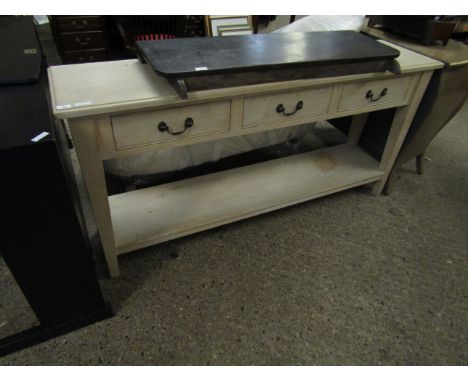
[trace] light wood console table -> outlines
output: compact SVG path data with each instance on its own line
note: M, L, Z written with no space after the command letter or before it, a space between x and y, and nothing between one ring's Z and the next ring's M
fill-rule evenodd
M373 193L380 194L433 71L444 66L440 62L388 43L400 51L399 63L402 74L380 73L299 80L190 92L187 100L182 100L166 80L137 60L129 60L50 67L49 74L53 113L58 118L67 120L88 191L111 277L119 276L118 255L144 247L364 184L373 183ZM347 143L329 148L116 195L108 196L103 165L104 160L149 150L180 146L334 118L354 115ZM357 143L369 112L388 108L397 108L382 159L379 163L358 147ZM277 109L280 104L284 106L285 114ZM303 108L296 108L301 100Z

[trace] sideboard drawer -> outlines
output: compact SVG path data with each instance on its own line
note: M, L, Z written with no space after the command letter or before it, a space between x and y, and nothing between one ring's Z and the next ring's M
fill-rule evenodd
M327 113L331 98L332 92L332 87L327 87L323 88L316 88L304 90L279 93L267 95L248 97L244 99L243 127L251 127L295 119L299 119L323 114Z
M115 141L117 149L124 149L139 146L147 145L181 139L186 139L197 136L225 132L229 131L230 115L230 100L210 103L152 111L142 112L111 116L111 122Z
M340 111L363 108L380 104L398 102L408 100L408 90L411 76L406 76L402 77L392 78L382 80L370 81L349 84L344 86L338 109Z

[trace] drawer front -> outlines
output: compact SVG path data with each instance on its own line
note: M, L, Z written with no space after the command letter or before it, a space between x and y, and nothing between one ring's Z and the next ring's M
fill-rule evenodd
M62 44L63 50L86 49L101 48L105 48L104 36L104 32L83 32L79 33L61 33L60 37Z
M275 93L277 94L248 97L244 99L243 127L247 128L267 124L295 119L299 119L323 114L327 113L331 98L332 92L332 87L317 88L291 92Z
M349 84L344 86L338 109L340 111L363 108L373 106L380 104L399 102L408 100L408 90L411 76L407 76L403 77L393 78L388 79Z
M230 101L212 102L211 103L153 111L133 113L122 115L111 116L111 122L115 141L117 149L122 149L165 142L182 139L187 139L198 136L229 131L230 115Z
M65 60L67 64L80 63L94 62L98 61L102 61L106 59L106 49L90 49L88 50L82 50L64 51Z
M99 16L57 16L56 19L57 30L60 32L82 31L93 30L101 30L103 26L102 22L102 18Z

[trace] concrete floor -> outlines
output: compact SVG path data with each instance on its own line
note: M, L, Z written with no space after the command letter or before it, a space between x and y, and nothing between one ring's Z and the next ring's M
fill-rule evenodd
M468 163L467 159L468 107L466 103L464 108L439 134L427 151L426 173L422 176L416 175L413 162L401 170L391 196L372 196L368 187L361 187L125 255L120 258L122 276L114 281L106 277L102 256L96 257L103 292L117 313L115 317L0 359L0 365L352 365L468 365ZM0 260L0 337L28 328L36 321L4 263ZM336 143L342 138L336 130L317 128L324 144ZM89 205L84 204L91 234L96 233Z

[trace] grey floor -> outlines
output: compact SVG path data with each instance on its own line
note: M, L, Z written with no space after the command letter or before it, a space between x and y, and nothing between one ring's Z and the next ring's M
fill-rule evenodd
M389 196L372 196L367 187L361 187L125 255L120 258L122 276L114 281L104 276L102 257L97 259L103 292L116 311L115 317L0 359L0 365L97 365L101 364L126 365L271 365L282 364L305 365L355 364L392 365L467 365L468 361L468 165L467 157L468 109L466 105L437 137L427 152L426 174L416 175L413 162L400 171L393 193ZM0 336L28 326L35 321L5 266L0 264L1 303Z

